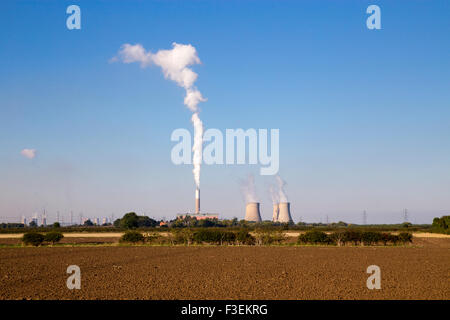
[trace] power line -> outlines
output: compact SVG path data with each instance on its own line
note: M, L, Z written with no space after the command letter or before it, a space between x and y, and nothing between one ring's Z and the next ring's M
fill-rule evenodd
M405 209L404 208L403 217L404 222L408 222L409 218L408 215L408 211L409 210Z

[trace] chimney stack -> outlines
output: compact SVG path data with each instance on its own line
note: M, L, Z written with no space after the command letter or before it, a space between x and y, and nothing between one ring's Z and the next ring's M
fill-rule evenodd
M196 188L195 197L195 213L198 214L200 213L200 191L198 187Z
M246 204L246 209L245 220L247 221L260 222L262 221L260 213L260 203L256 202L250 202Z

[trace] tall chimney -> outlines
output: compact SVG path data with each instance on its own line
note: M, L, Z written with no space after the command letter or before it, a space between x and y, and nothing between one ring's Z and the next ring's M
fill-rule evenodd
M200 213L200 191L198 187L196 188L195 197L195 213L198 214Z
M279 209L278 222L284 223L288 223L292 222L292 219L290 211L290 203L288 202L280 202L279 205Z
M246 209L245 220L248 221L260 222L262 221L260 213L260 203L256 202L250 202L246 204Z
M279 205L278 203L274 203L273 206L273 217L272 221L274 222L278 222L279 209Z

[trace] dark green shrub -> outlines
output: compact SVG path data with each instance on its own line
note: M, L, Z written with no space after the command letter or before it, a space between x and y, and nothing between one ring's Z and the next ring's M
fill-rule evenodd
M61 226L59 222L54 222L53 224L53 228L60 228Z
M58 242L62 239L64 238L63 234L60 232L53 231L48 233L44 235L44 241L49 242L50 242L53 244L57 243Z
M357 244L361 243L361 238L362 236L360 231L354 230L349 230L347 231L346 232L346 237L348 242L351 242L355 245L359 245Z
M195 242L200 244L203 243L210 243L219 244L221 245L225 243L234 243L236 239L236 235L234 232L223 230L205 229L201 229L197 231L194 234L193 238Z
M200 244L205 242L206 243L219 243L220 241L220 235L218 231L216 230L203 229L196 231L193 236L195 242Z
M372 231L365 231L361 233L361 240L360 240L364 245L368 245L377 244L378 242L382 240L382 238L381 233Z
M310 230L312 231L308 231L304 234L299 235L298 240L299 243L320 244L328 244L332 241L331 240L326 233L321 231L315 230Z
M134 231L128 231L120 238L120 242L131 243L144 242L144 237L140 232Z
M389 241L394 245L396 245L400 240L399 236L397 235L392 235L392 233L389 237Z
M236 235L236 240L237 244L242 245L254 245L255 243L255 237L252 236L247 229L242 229L238 231Z
M443 216L440 218L437 217L433 219L432 228L434 232L439 232L443 233L450 234L450 216Z
M194 239L194 234L191 229L187 228L182 228L184 229L176 229L172 232L173 236L172 242L175 244L185 244L189 245L193 243Z
M255 232L255 243L258 245L270 245L276 243L280 243L285 239L285 235L283 230L275 229L268 229L262 228L260 229L256 229Z
M346 231L336 231L328 236L331 242L339 246L345 246L348 241L348 236Z
M399 241L405 244L406 243L410 243L412 242L412 238L413 238L412 234L407 232L402 232L397 236L399 237Z
M221 230L221 244L225 243L228 244L232 244L236 242L236 233L231 231L229 231Z
M38 246L42 244L44 240L44 235L34 232L28 232L24 234L22 240L24 244L29 245Z
M391 234L387 233L381 233L380 240L385 246L391 241Z
M158 233L152 232L154 233L146 233L143 235L145 243L158 244L162 244L167 243L166 239L163 237Z

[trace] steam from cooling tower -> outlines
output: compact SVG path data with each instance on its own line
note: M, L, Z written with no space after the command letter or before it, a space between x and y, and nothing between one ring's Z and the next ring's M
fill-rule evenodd
M271 185L269 190L272 198L273 206L273 212L272 221L275 222L288 223L292 221L290 210L290 203L288 202L288 198L285 190L286 182L278 175L275 177L276 181L276 186Z
M184 103L189 110L193 112L191 119L194 129L193 160L193 172L197 190L200 186L200 170L202 159L203 133L203 124L199 117L199 111L198 104L206 100L194 85L198 75L187 66L201 63L196 51L195 47L189 44L179 44L174 42L171 50L159 50L154 55L151 51L147 51L139 44L134 45L128 44L123 44L117 56L111 60L116 62L119 58L123 63L129 63L138 62L144 68L154 64L161 68L166 79L172 80L185 89L186 95L184 99Z
M276 181L276 186L272 185L271 185L269 189L273 204L279 203L282 202L288 202L288 199L287 194L285 190L285 186L288 184L278 175L274 177Z
M249 174L245 180L241 180L240 182L241 190L244 196L246 204L247 203L254 203L259 202L256 192L254 177L252 174Z
M288 199L285 190L286 182L278 175L275 177L278 185L278 197L279 201L277 202L288 202Z

